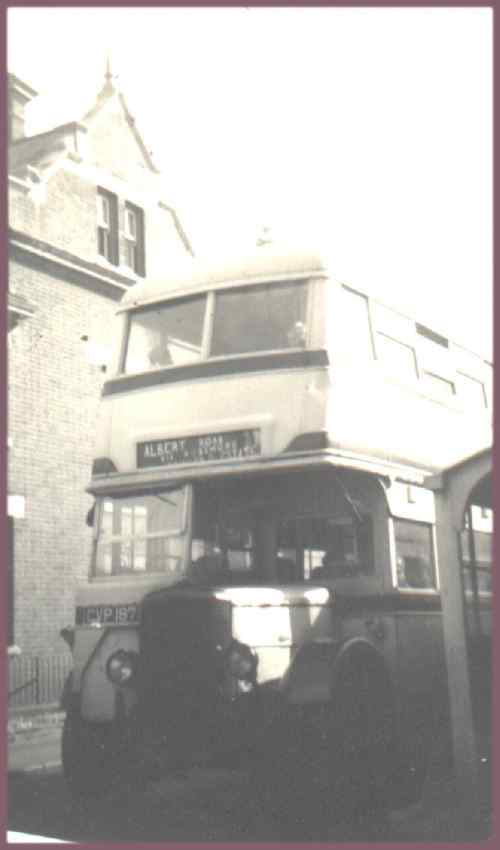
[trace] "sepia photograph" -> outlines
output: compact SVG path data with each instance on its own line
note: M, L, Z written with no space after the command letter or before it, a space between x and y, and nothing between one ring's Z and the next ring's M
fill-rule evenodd
M7 396L7 839L9 843L379 843L480 843L492 837L493 380L493 8L485 7L18 7L7 8Z

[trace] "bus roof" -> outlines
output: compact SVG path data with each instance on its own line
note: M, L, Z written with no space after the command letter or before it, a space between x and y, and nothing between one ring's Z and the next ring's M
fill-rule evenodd
M216 286L228 284L258 282L266 280L292 279L326 274L327 263L319 253L290 250L289 246L280 250L272 243L256 249L250 254L241 254L218 259L203 260L196 258L171 269L168 274L160 280L144 280L137 283L126 292L119 306L124 309L170 297Z
M144 279L137 282L125 292L118 307L118 312L215 288L223 288L230 285L247 284L315 277L327 277L330 268L329 255L318 250L297 249L287 244L266 243L250 252L212 256L190 258L169 267L169 272L162 279ZM390 312L418 323L418 319L403 310L395 308L383 300L361 288L336 278L337 282L346 288L370 298L381 307L387 308ZM469 354L473 354L491 366L491 358L449 338L445 330L441 330L433 325L433 330Z

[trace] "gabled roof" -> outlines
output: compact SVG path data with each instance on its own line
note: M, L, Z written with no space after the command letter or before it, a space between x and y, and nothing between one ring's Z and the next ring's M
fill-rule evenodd
M108 68L105 82L94 105L80 121L74 121L63 124L42 133L20 138L11 143L9 151L9 172L14 175L29 166L36 167L46 167L67 154L82 156L84 152L83 139L94 121L114 98L118 102L129 127L149 170L155 174L160 174L136 126L134 118L128 108L124 95L115 88Z
M158 174L159 172L152 159L151 154L146 147L141 135L136 127L135 120L128 108L124 95L114 87L111 75L108 68L106 75L106 80L101 90L98 95L96 103L86 114L83 119L83 123L87 125L91 124L98 115L107 105L111 99L116 98L122 109L126 120L143 155L146 163L152 172Z

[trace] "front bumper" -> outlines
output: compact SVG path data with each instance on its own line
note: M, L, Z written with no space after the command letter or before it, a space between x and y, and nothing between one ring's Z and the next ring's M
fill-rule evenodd
M228 699L220 695L211 703L201 700L197 704L191 699L189 706L179 700L178 704L146 706L138 704L137 709L129 718L129 735L140 761L163 772L185 769L198 765L222 766L249 758L259 752L266 734L285 709L285 700L276 686L267 683L233 699Z

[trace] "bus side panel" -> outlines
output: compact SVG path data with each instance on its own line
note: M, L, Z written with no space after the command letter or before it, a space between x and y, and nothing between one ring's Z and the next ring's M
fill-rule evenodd
M382 365L375 361L346 369L341 362L333 372L331 390L328 401L327 429L335 444L345 449L422 467L430 470L449 466L491 444L491 428L487 414L476 417L467 416L454 400L439 400L426 396L417 379L405 383L385 374Z
M415 599L414 610L400 610L396 616L397 646L397 687L400 710L400 731L402 747L408 761L418 769L424 769L426 765L422 760L432 756L434 748L439 742L436 734L443 729L441 725L448 715L447 686L447 675L444 651L444 640L441 610L433 611L425 610L420 602L422 610L418 610L419 600Z

